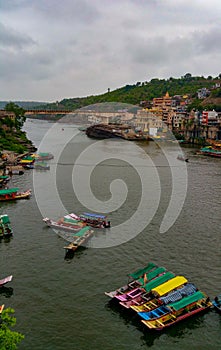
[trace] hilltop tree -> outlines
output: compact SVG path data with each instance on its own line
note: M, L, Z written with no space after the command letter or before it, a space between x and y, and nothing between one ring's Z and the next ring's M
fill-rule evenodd
M17 349L17 344L18 344L24 339L24 335L18 332L14 332L9 328L12 327L16 324L16 318L10 315L14 313L14 311L12 308L8 308L4 310L3 310L1 315L0 324L0 349L3 350L13 350Z
M5 106L5 110L10 112L14 112L16 118L15 119L15 127L19 129L21 129L26 119L25 114L25 110L21 107L12 102L10 102Z

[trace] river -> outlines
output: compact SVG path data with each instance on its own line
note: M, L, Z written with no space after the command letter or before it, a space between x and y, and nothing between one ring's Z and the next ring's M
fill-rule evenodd
M221 206L220 196L221 184L221 160L196 155L196 150L188 146L180 150L176 143L164 144L153 142L134 143L117 140L104 140L97 142L88 138L73 125L54 124L49 122L27 119L24 128L27 135L41 151L51 152L56 156L50 163L50 171L26 170L23 176L13 176L10 185L22 189L32 188L33 194L29 200L0 204L1 212L9 214L14 232L13 239L0 242L1 278L12 273L14 279L0 295L1 301L5 306L14 308L17 321L15 329L24 334L26 338L18 345L21 350L58 350L69 349L82 350L91 349L95 350L182 349L220 349L221 339L221 316L213 310L183 322L160 334L154 334L144 329L128 313L112 307L104 293L121 286L127 282L127 274L143 266L150 261L164 267L178 275L183 275L211 298L221 293L221 272L220 220ZM110 230L96 232L86 248L81 248L71 257L66 256L64 247L66 242L43 224L42 218L46 216L57 218L70 211L78 213L91 210L105 213L109 212L112 225ZM189 163L178 161L175 156L182 150L189 159Z

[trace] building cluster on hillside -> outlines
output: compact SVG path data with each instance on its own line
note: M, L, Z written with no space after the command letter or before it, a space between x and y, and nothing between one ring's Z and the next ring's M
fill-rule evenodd
M154 98L152 102L142 101L140 104L142 109L138 111L136 117L133 122L136 127L145 132L149 132L150 135L155 135L160 132L164 132L167 130L176 131L182 135L187 134L191 137L192 132L197 130L197 137L216 139L221 139L221 113L214 110L210 111L205 110L201 112L192 110L190 113L186 110L191 101L190 96L188 95L181 96L177 95L170 97L167 91L164 97ZM204 99L210 92L204 88L197 91L198 98L204 94Z

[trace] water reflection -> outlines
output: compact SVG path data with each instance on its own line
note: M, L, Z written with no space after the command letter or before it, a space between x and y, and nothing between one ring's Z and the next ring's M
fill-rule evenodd
M6 298L10 298L13 294L13 288L11 287L6 287L4 286L0 288L0 293L1 297L2 295L6 297Z
M139 331L143 333L140 339L148 345L149 347L154 345L155 340L160 338L163 335L168 337L180 339L189 337L193 332L194 329L205 327L204 323L205 319L203 315L195 315L190 318L183 321L161 331L156 331L148 329L141 321L141 318L131 309L127 309L121 306L116 300L112 299L105 305L106 309L111 310L113 314L118 314L119 317L123 319L124 323L133 325Z
M75 258L79 258L84 252L87 248L82 246L83 247L80 247L75 251L67 249L66 250L64 258L67 262L71 262L71 261L75 256Z

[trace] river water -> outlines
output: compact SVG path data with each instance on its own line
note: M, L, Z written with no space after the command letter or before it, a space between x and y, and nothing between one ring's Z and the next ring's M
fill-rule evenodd
M54 124L49 122L28 119L24 127L28 136L41 151L52 152L56 157L50 161L50 171L27 170L23 176L13 176L10 185L22 189L32 188L33 192L31 199L8 203L0 204L1 213L7 213L10 217L14 232L13 239L0 242L1 276L13 274L13 281L0 294L0 302L15 309L17 323L15 328L26 336L18 348L25 350L55 350L72 349L76 350L97 349L107 350L168 349L221 349L221 316L213 310L183 322L160 334L154 334L144 329L138 321L126 312L112 307L104 293L121 286L127 282L127 274L151 261L179 275L183 275L212 298L221 292L221 273L220 217L221 207L220 197L221 183L221 161L196 155L196 150L188 146L180 150L176 143L162 144L153 142L137 143L108 140L96 141L89 139L73 125ZM66 242L51 229L44 226L42 218L46 216L57 218L68 212L92 211L109 213L112 226L110 230L96 232L86 248L81 248L72 256L67 256L64 247ZM189 159L189 163L176 160L177 152L183 152Z

